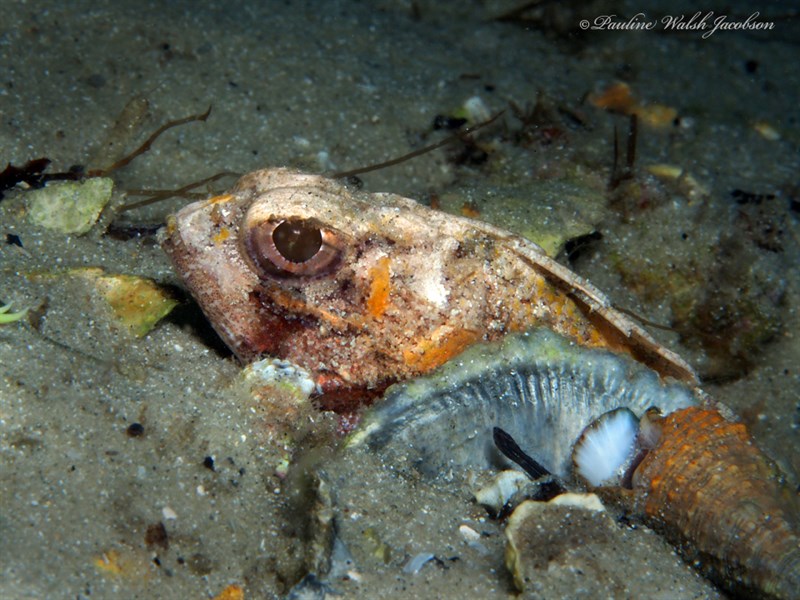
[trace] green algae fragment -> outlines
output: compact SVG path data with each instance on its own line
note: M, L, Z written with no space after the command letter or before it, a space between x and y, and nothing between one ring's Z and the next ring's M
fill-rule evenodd
M110 178L96 177L80 182L67 182L49 185L44 188L28 192L28 218L35 225L69 234L82 234L88 232L97 220L101 212L112 197L113 182Z
M372 555L384 564L388 564L391 560L391 548L387 543L383 541L379 533L373 527L369 527L363 531L363 536L367 544L370 548Z
M27 308L19 312L10 313L9 311L12 305L8 304L6 305L0 306L0 324L5 324L17 321L22 319L27 313Z

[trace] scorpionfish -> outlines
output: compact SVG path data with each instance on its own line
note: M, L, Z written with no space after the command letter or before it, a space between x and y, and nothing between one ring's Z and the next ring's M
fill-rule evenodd
M493 340L511 332L544 325L584 346L608 348L631 355L663 375L694 383L694 372L682 359L655 341L645 330L615 309L598 289L546 255L538 245L508 231L474 220L443 213L394 194L358 192L325 177L278 168L253 172L242 177L229 193L189 205L170 217L160 238L177 271L225 343L245 363L267 356L287 359L309 370L322 390L324 407L345 410L381 394L389 384L423 374L451 359L475 342Z

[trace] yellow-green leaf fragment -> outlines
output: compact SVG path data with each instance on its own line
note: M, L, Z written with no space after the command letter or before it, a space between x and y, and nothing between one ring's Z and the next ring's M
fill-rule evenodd
M106 300L114 313L120 324L126 328L136 337L142 337L152 330L159 320L166 316L179 303L172 298L152 280L130 275L111 274L98 277L96 285L98 290Z
M82 234L88 232L97 220L101 212L112 196L113 182L110 178L95 177L81 182L67 182L52 184L40 189L30 191L27 195L28 209L28 218L33 224L64 233Z
M27 277L55 286L55 290L70 295L74 294L74 285L69 287L71 281L77 281L82 289L89 289L89 304L84 307L84 312L100 310L97 316L109 319L112 325L137 337L143 337L179 303L164 289L151 279L132 275L108 273L101 267L80 267L61 271L30 273Z

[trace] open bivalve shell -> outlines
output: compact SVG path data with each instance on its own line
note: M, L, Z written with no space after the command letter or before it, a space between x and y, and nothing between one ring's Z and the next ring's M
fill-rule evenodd
M658 407L664 414L702 402L701 393L682 384L665 383L653 371L626 357L602 350L587 350L548 330L536 329L525 334L508 336L501 343L475 346L438 370L435 374L391 387L382 401L366 415L362 424L349 440L349 445L364 445L392 459L394 466L406 465L430 476L467 469L509 468L510 464L493 445L492 429L497 426L508 432L524 450L554 474L565 478L570 474L572 447L585 428L606 412L625 407L640 417L650 407Z

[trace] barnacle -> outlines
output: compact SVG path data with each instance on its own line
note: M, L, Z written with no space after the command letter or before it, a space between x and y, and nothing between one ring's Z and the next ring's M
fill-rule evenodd
M27 308L19 312L7 312L11 309L11 304L7 304L0 307L0 324L5 324L20 320L27 314Z

